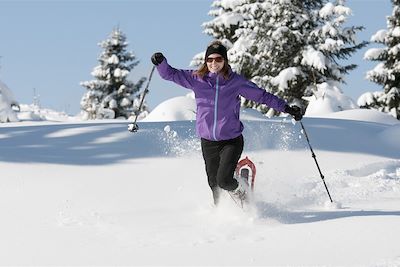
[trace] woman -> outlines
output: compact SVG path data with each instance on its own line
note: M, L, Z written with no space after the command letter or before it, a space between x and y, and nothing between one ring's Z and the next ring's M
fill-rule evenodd
M209 185L213 193L214 203L218 204L220 188L226 190L239 201L244 201L246 192L234 177L234 172L243 150L243 125L239 119L240 107L240 96L269 106L280 112L285 112L294 116L297 121L302 119L301 109L295 106L289 107L285 101L267 92L233 71L228 63L227 50L220 41L214 41L207 48L205 55L205 62L197 71L176 69L170 66L162 53L154 53L151 59L156 66L161 77L194 91L197 106L196 119L196 130L201 139L201 146Z

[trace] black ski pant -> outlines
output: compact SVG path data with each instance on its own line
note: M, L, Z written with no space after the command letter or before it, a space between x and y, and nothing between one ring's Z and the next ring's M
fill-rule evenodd
M237 188L238 184L237 180L233 178L236 167L242 153L244 144L243 138L242 134L236 138L228 140L216 141L212 141L202 138L201 141L202 152L205 163L206 171L208 178L208 183L213 192L214 201L216 201L216 194L218 195L219 188L231 191Z

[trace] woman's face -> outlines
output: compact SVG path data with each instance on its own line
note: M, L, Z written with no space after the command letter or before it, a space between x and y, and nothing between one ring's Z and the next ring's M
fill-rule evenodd
M220 54L214 53L215 54L210 54L206 60L206 62L208 69L211 73L217 73L222 70L223 67L225 62L224 63L224 59Z

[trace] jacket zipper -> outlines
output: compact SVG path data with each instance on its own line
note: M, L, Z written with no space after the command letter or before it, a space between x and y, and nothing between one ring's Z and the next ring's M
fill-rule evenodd
M213 137L216 142L217 140L216 136L217 118L218 104L219 86L219 80L217 75L216 80L216 90L215 94L214 109L214 118L213 133Z

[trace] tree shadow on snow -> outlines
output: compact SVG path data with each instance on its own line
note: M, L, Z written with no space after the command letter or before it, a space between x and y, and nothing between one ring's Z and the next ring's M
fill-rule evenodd
M284 224L297 224L318 222L344 218L355 217L383 216L400 216L400 211L391 211L369 210L349 210L341 209L321 211L291 211L282 207L278 207L274 205L268 203L262 202L257 202L256 206L258 213L259 218L270 219L274 219Z
M186 153L196 153L200 155L200 143L195 131L195 121L153 122L139 123L140 130L136 133L131 133L127 131L128 122L101 122L103 123L92 122L88 123L45 125L9 127L0 127L0 161L9 162L69 164L76 165L97 165L110 164L129 159L153 157L180 156ZM390 128L391 126L380 124L346 120L322 119L307 118L303 120L312 145L315 150L323 150L354 153L363 153L383 156L393 158L400 158L399 142L392 140L387 144L383 138L379 138L382 132ZM308 150L307 142L301 134L299 124L294 125L289 121L279 118L262 121L245 121L245 151L256 151L269 149L280 150Z
M302 121L314 150L322 150L349 153L355 153L377 155L392 158L400 158L400 141L396 138L386 138L387 135L395 135L398 131L399 124L393 125L389 125L371 122L349 120L310 118L304 118ZM309 150L306 140L302 133L300 123L294 125L289 121L283 121L280 119L274 119L261 123L258 121L251 121L245 122L245 132L247 148L251 150L266 149L291 150Z
M8 127L0 128L0 161L6 162L29 163L46 163L80 165L97 165L110 164L128 159L155 157L175 156L174 147L179 141L180 136L173 136L173 131L168 132L163 130L166 125L173 125L171 129L183 127L176 123L139 123L140 128L137 133L131 133L127 130L128 122L124 123L96 123L74 124L65 124L32 126ZM191 131L192 127L184 127L181 134L185 134L184 138L189 139L191 135ZM184 130L189 128L189 132Z

